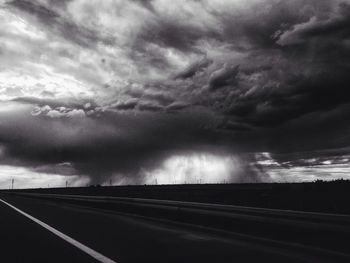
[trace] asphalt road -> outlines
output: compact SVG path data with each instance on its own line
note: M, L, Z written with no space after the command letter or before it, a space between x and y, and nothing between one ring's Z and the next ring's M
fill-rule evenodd
M292 252L282 251L229 237L183 226L140 217L136 217L124 215L71 205L60 204L50 201L14 196L0 195L1 199L30 215L42 221L61 232L118 263L135 262L175 262L180 263L187 262L214 263L228 262L316 262L314 258L303 257L303 261ZM100 262L8 206L0 202L0 262L9 263L33 262L38 263L45 262Z

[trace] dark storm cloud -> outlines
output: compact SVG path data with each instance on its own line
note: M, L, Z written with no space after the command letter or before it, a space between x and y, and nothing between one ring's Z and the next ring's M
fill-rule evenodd
M163 107L155 102L153 102L147 101L149 102L144 102L139 104L138 107L139 110L144 111L144 110L149 111L160 111L164 108Z
M311 17L307 22L296 25L290 30L287 31L280 35L278 43L282 45L301 44L307 44L306 42L311 39L320 38L321 41L327 39L336 43L336 40L342 40L347 39L349 35L350 11L350 5L345 2L339 4L338 8L335 14L330 14L329 17L323 18L318 18L315 16ZM324 43L319 43L319 45L330 44L324 41Z
M102 3L94 2L66 1L59 4L52 1L31 1L18 0L9 2L12 9L46 32L60 36L52 51L39 52L35 63L46 62L45 55L52 60L43 70L51 73L50 77L63 79L61 85L52 85L51 79L37 96L28 97L28 86L17 96L6 93L22 110L3 114L4 121L0 122L0 143L5 148L2 163L26 166L38 171L47 171L61 163L69 163L69 167L59 173L89 175L94 182L102 182L110 175L125 174L140 181L141 171L155 169L167 158L181 151L240 154L247 174L264 175L262 164L294 166L305 165L315 155L317 165L331 159L335 162L337 149L349 145L350 122L346 121L349 115L350 49L350 7L347 1L296 0L292 2L272 0L248 2L230 1L220 3L203 1L169 2L156 1L106 2ZM270 152L277 163L256 157L255 152ZM72 83L83 86L72 95L61 95L72 90ZM322 151L328 147L335 150L325 157ZM74 79L66 84L67 74ZM304 156L301 151L308 151L310 156ZM250 181L257 181L256 177L250 176ZM56 92L61 87L64 92Z
M224 121L217 127L218 129L231 130L236 132L243 131L243 132L246 131L250 130L252 127L249 126L249 125L232 121L233 120L227 120L225 121Z
M152 93L148 93L144 94L142 98L148 99L150 100L154 100L163 105L167 105L173 102L174 102L175 99L169 94L167 94L164 92L154 92Z
M208 84L210 89L214 90L227 86L221 93L226 95L221 97L217 95L212 99L219 98L216 102L224 112L243 122L266 127L275 126L315 111L328 110L349 102L350 96L348 88L349 78L348 73L350 65L347 59L349 52L348 42L350 37L348 29L349 17L347 4L342 3L333 8L331 17L319 18L311 16L303 22L295 20L295 25L290 25L291 29L286 29L282 34L280 30L277 38L272 34L276 27L275 19L264 20L264 26L269 33L264 32L264 37L268 37L269 41L273 41L273 45L267 46L259 40L253 38L249 39L251 48L255 49L247 59L257 63L255 67L250 65L250 61L242 63L241 67L225 66L211 73ZM271 13L268 17L273 17L277 14ZM249 29L245 35L250 37ZM276 25L281 25L282 20Z
M234 87L237 82L237 81L236 77L239 71L239 66L225 66L225 67L216 71L211 74L209 81L209 87L211 90L215 90L220 88L224 86L229 86Z
M181 73L177 74L176 78L183 78L185 79L193 77L195 74L209 66L210 62L211 63L213 62L207 58L203 58L197 62L197 61L190 65L184 70Z
M204 32L199 32L197 28L188 27L184 27L179 25L175 22L162 21L158 26L160 27L154 27L150 33L146 31L144 36L142 36L142 39L147 42L155 42L161 46L174 48L185 52L196 51L194 46L197 40L201 38Z
M172 116L156 115L149 113L140 113L136 115L128 115L106 112L100 118L49 118L45 116L32 116L24 110L2 119L0 130L1 144L5 149L5 158L1 159L2 164L25 166L36 171L60 171L58 164L69 162L71 169L63 169L67 175L73 171L77 171L81 174L90 175L93 182L102 182L112 174L121 173L129 176L137 181L141 169L147 169L156 168L160 161L174 153L181 150L209 149L213 147L201 130L202 125L212 121L213 116L201 112ZM201 141L205 141L207 145L205 148L199 147ZM150 105L142 105L152 111L154 106Z
M180 102L175 102L170 104L166 107L166 109L167 111L172 112L182 110L187 108L191 106L191 105L186 103Z
M130 110L135 109L138 104L139 100L137 99L128 99L128 100L121 102L117 102L112 104L111 107L116 109L119 110Z

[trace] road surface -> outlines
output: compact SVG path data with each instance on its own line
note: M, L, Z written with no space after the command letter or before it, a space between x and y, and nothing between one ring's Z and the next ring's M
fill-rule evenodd
M55 202L23 197L4 195L0 195L0 199L13 206L0 202L0 235L1 249L0 262L9 263L33 262L37 263L44 262L76 262L104 262L96 259L78 247L73 245L18 211L20 211L48 225L58 232L76 241L113 262L123 263L132 262L177 262L224 263L239 262L299 262L316 262L315 258L299 257L292 252L288 253L285 251L251 243L226 236L222 236L201 230L157 220L119 214L72 205L55 203Z

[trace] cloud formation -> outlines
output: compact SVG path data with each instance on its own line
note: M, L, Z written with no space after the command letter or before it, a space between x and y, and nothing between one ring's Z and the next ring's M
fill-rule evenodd
M224 156L236 156L247 174L260 174L263 181L272 179L263 170L269 166L259 162L258 153L267 152L274 154L310 151L317 160L323 149L337 149L349 146L349 123L345 121L350 112L349 72L350 68L350 2L346 0L325 1L299 0L291 2L275 0L231 1L171 1L161 0L139 1L97 1L7 0L0 2L0 104L0 144L2 151L0 161L3 165L18 166L40 171L40 167L57 167L61 163L69 163L74 174L89 176L93 182L102 182L112 176L123 176L141 183L144 175L165 165L166 160L183 152ZM252 181L248 175L238 181Z

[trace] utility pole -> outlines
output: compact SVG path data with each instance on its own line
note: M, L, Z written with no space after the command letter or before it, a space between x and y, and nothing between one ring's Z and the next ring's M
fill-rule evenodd
M12 178L12 191L14 188L14 178Z
M68 181L66 181L66 189L68 186Z

